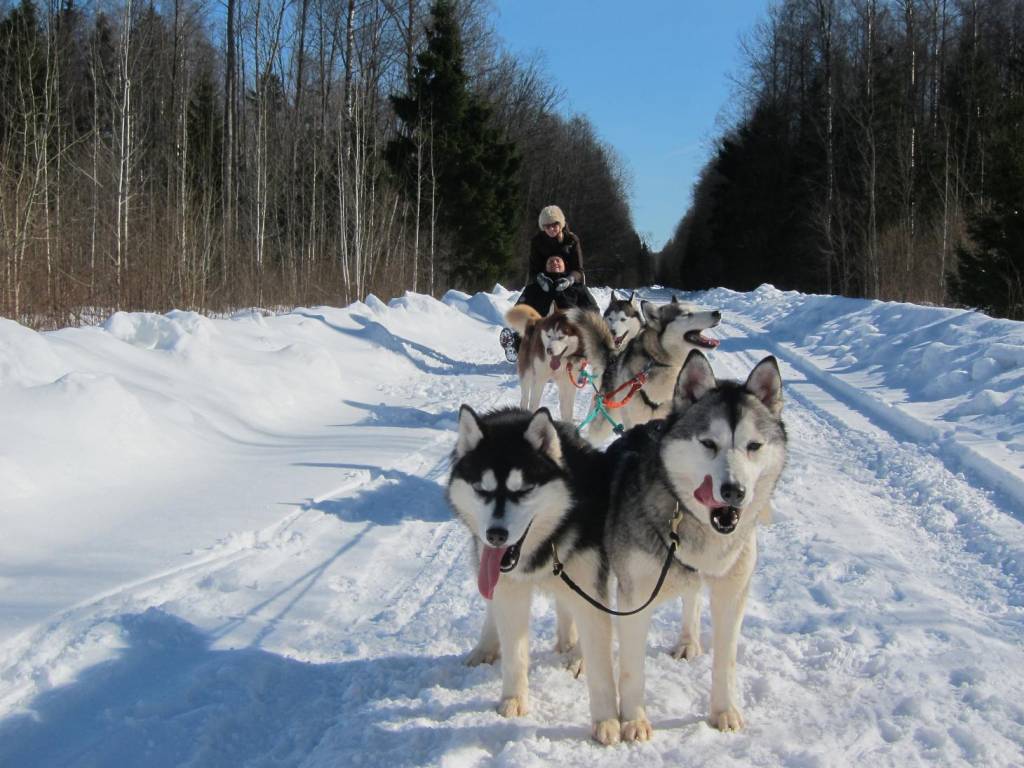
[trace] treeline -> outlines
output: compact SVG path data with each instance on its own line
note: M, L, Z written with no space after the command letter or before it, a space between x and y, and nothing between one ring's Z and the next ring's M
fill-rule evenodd
M1009 317L1024 318L1024 3L1019 0L782 0L744 43L747 65L741 86L742 113L721 139L694 189L694 202L660 256L661 278L693 288L722 285L745 291L765 281L782 288L938 304L964 304Z
M527 246L540 207L556 201L582 237L591 280L637 283L648 277L645 247L634 231L626 201L626 176L615 154L599 140L586 118L562 115L560 91L533 62L520 62L503 52L491 29L483 0L329 0L170 0L159 5L129 0L85 6L70 0L0 5L0 259L4 265L0 313L35 327L74 324L120 309L225 311L236 307L348 302L374 292L387 297L411 289L438 294L450 287L477 290L496 278L515 288L524 280ZM460 107L446 116L438 103L427 103L416 83L430 80L432 66L454 71ZM403 99L417 101L413 113L400 114Z

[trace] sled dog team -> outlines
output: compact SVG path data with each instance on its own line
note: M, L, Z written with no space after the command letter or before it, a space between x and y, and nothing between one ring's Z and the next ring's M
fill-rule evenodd
M703 311L676 301L660 306L614 295L603 317L586 310L552 311L545 318L523 304L512 308L505 319L523 336L517 364L522 391L521 406L482 414L462 405L447 496L455 514L472 532L478 566L478 589L489 604L480 639L467 661L470 665L501 660L502 692L497 712L511 718L529 712L529 621L532 592L537 588L554 595L558 625L556 651L571 654L569 668L585 672L594 738L602 744L651 739L652 727L644 706L646 642L653 610L668 599L683 598L682 630L674 656L688 660L700 655L701 586L709 589L712 636L711 724L726 732L744 727L736 690L736 647L757 552L756 525L770 514L770 497L787 458L781 377L775 358L767 357L753 367L744 383L718 380L702 351L718 344L701 333L721 321L720 311ZM597 385L595 399L628 389L632 396L613 395L625 432L602 452L594 447L611 433L611 418L599 417L589 422L586 441L571 423L578 373L585 360ZM558 390L561 421L555 421L546 408L538 408L543 386L554 379ZM614 672L612 611L617 615L618 677Z

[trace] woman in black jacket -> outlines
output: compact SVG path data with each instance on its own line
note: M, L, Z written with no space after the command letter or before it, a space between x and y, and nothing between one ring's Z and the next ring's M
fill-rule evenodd
M517 302L529 304L541 315L547 315L552 302L560 309L578 307L598 312L598 305L585 286L585 277L582 266L582 250L579 238L567 228L564 214L558 206L550 205L541 210L538 221L541 231L532 237L527 282ZM514 362L517 357L520 336L512 329L504 328L501 333L500 342L509 361Z

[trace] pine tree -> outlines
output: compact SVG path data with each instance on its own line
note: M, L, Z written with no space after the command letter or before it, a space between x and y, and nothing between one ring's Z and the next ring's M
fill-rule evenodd
M512 259L516 225L516 209L519 162L514 145L503 140L497 130L490 126L491 111L488 105L471 91L464 69L461 37L452 0L436 0L432 7L426 49L418 55L409 93L390 98L403 129L387 146L386 153L390 167L408 187L411 199L416 199L417 185L424 184L424 152L431 156L436 173L433 190L439 205L439 221L454 243L447 270L454 285L469 289L486 287L506 271Z

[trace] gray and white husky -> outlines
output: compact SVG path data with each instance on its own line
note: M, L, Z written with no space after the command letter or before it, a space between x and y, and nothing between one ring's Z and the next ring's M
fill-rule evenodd
M612 336L615 353L621 352L640 332L643 328L645 323L636 291L630 293L629 297L623 299L613 290L608 306L604 312L603 317Z
M617 350L605 323L591 314L575 309L569 311L569 319L577 328L587 352L587 359L601 382L601 391L606 394L614 393L642 373L647 381L625 406L615 410L625 429L667 416L672 404L672 394L680 368L693 349L712 349L718 346L718 340L705 336L702 332L718 324L722 318L720 310L701 310L691 305L680 303L674 296L670 303L659 306L647 301L640 303L647 325L621 350ZM605 418L596 418L590 422L585 435L592 443L599 444L611 435L611 425Z
M608 600L608 563L603 551L609 484L606 457L577 436L571 425L553 421L546 407L532 413L524 409L508 408L480 415L464 404L460 410L458 435L447 493L450 506L474 536L479 592L490 601L482 637L467 661L471 664L492 661L500 656L503 685L498 712L504 716L518 716L528 712L528 633L532 593L537 587L553 594L559 614L559 649L566 650L575 643L574 620L584 658L597 657L607 668L598 670L588 661L588 683L595 737L607 743L620 737L611 662L612 627L609 617L591 608L552 573L554 552L589 594Z
M770 510L770 499L786 460L787 435L782 421L782 382L776 359L768 356L754 367L745 383L717 381L706 358L698 350L691 352L678 377L669 418L634 428L607 450L612 476L604 547L617 583L617 609L624 612L643 605L655 587L667 555L673 521L677 520L679 544L664 584L654 603L639 613L619 619L619 708L622 740L647 740L653 732L644 707L644 662L647 636L653 610L664 601L682 595L684 604L683 645L687 658L700 654L699 627L700 587L709 587L713 635L713 654L710 705L711 724L724 731L740 730L744 724L736 692L736 651L751 576L757 555L756 525ZM604 668L600 660L587 657L588 667Z

